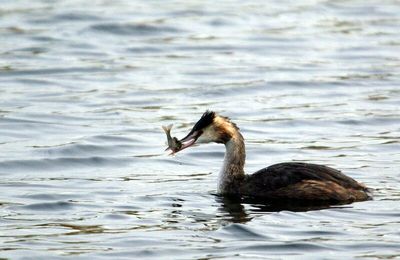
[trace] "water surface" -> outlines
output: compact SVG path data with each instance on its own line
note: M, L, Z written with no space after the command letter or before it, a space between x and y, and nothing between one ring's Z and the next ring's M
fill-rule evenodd
M0 8L0 176L0 258L51 258L230 259L283 259L400 258L400 176L399 172L400 160L400 74L400 6L397 1L252 1L207 2L201 1L43 1L4 1ZM374 189L374 200L322 209L297 209L274 208L254 203L238 203L215 196L218 171L222 161L224 149L221 145L205 145L190 149L171 157L164 153L165 137L160 125L174 123L174 134L181 138L206 109L212 109L232 118L239 126L246 139L247 157L246 171L250 173L274 163L293 160L324 164L337 168Z

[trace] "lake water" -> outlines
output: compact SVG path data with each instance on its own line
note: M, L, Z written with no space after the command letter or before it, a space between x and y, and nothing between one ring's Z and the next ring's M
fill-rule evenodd
M0 258L21 259L37 258L108 259L297 259L400 258L400 3L395 1L131 1L40 0L36 1L1 1L0 11ZM374 189L374 200L318 210L295 210L270 208L266 205L231 202L215 195L218 172L223 159L224 147L216 144L204 145L188 149L172 157L164 153L166 139L160 125L174 124L173 134L182 138L207 108L232 118L238 124L246 140L247 156L246 172L250 173L268 165L284 161L305 161L332 166Z

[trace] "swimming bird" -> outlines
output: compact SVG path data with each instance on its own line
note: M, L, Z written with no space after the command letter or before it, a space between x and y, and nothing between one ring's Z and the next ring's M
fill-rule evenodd
M176 152L178 152L195 144L208 143L214 142L224 144L226 149L223 165L219 174L218 193L222 195L240 197L252 198L266 200L293 200L348 203L356 201L362 201L370 199L369 191L367 187L342 173L338 170L322 165L299 162L288 162L280 163L269 166L249 175L245 174L244 169L246 153L244 139L236 124L231 121L228 117L221 116L215 112L207 110L201 117L186 136L179 141L183 144Z

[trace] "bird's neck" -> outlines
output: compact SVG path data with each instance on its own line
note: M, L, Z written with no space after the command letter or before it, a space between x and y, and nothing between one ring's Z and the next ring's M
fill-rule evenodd
M244 140L242 136L238 130L232 135L232 136L225 144L226 149L223 166L219 175L219 182L218 189L219 193L224 194L234 194L238 193L238 190L241 183L245 176L244 172L245 156L246 158Z

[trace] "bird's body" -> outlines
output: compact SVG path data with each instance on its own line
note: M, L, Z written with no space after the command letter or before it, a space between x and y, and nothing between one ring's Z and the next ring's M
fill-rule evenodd
M260 170L253 174L246 176L239 191L241 195L252 197L259 197L273 199L278 199L319 200L337 202L347 202L367 200L369 197L367 188L353 179L343 174L337 170L326 166L314 164L293 162L287 162L272 165L266 168Z
M250 175L244 173L245 156L246 158L244 140L240 132L238 127L227 118L217 115L216 113L207 111L195 125L192 130L186 137L181 140L183 144L181 150L190 146L196 142L201 143L215 142L224 144L226 148L224 163L219 175L218 192L223 195L230 196L250 197L265 200L299 200L333 202L346 202L361 201L369 199L368 189L362 184L347 176L335 169L323 165L294 162L278 163L262 169Z

